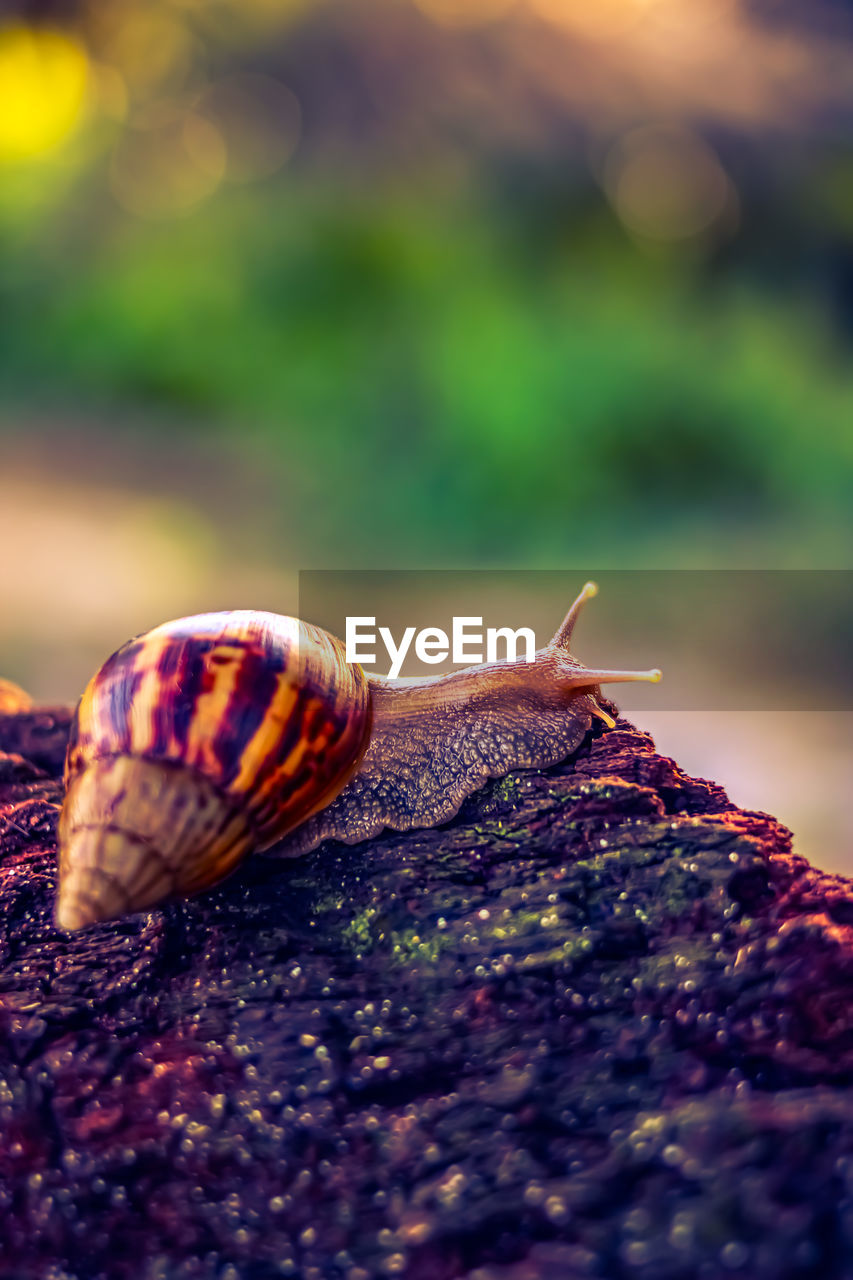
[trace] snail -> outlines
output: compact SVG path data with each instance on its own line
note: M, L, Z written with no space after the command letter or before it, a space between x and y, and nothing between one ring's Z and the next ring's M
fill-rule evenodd
M399 831L445 824L486 780L520 768L544 768L576 751L596 717L612 728L616 721L600 703L600 682L659 680L661 672L590 671L569 654L569 643L578 614L598 588L588 582L573 604L552 641L529 662L505 660L425 679L397 681L365 675L360 666L346 664L344 644L320 628L280 615L250 611L211 613L170 622L128 642L106 661L83 692L72 726L65 766L66 795L59 821L60 868L56 920L67 931L196 893L219 882L252 850L267 848L288 836L278 853L287 856L308 852L328 838L356 844L388 828Z

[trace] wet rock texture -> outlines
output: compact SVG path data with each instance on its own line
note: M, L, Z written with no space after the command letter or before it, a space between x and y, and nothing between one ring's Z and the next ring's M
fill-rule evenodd
M0 716L0 1271L2 1277L265 1280L269 1277L438 1280L680 1280L853 1276L853 896L849 882L820 873L792 854L789 834L768 815L736 810L719 787L689 778L627 722L588 740L576 758L550 771L513 775L486 788L443 830L388 836L351 849L334 845L291 863L258 856L221 889L187 903L67 937L51 923L56 867L54 836L67 713L42 711Z

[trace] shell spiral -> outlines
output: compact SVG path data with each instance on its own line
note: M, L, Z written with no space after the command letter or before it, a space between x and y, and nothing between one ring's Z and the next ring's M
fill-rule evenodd
M361 667L347 665L342 643L321 629L284 616L252 611L232 611L179 619L128 642L108 659L86 688L74 718L66 762L66 796L59 822L60 870L57 922L68 930L207 888L225 876L248 851L269 846L333 798L353 774L364 749L370 728L370 693Z

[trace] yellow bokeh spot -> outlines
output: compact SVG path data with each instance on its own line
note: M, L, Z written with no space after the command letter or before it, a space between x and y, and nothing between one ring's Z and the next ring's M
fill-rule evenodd
M152 4L147 0L142 4L118 4L97 6L97 46L104 61L119 72L127 86L130 98L137 101L152 101L166 89L174 91L182 86L191 70L198 49L192 33L186 24L168 11L168 7Z
M57 146L74 130L82 113L86 91L88 64L85 52L75 41L59 31L47 28L31 29L24 26L8 26L0 31L0 161L14 161L37 156Z

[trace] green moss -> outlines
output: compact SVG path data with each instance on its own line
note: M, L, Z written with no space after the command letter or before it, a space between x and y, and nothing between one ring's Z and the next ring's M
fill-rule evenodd
M414 961L423 962L427 965L433 965L442 953L454 948L457 944L457 938L453 932L442 933L436 926L422 925L392 932L390 939L392 952L395 960L401 963L409 964Z
M377 906L369 905L355 915L342 931L341 936L343 940L359 953L364 953L372 949L377 939L377 932L374 926L379 912Z

